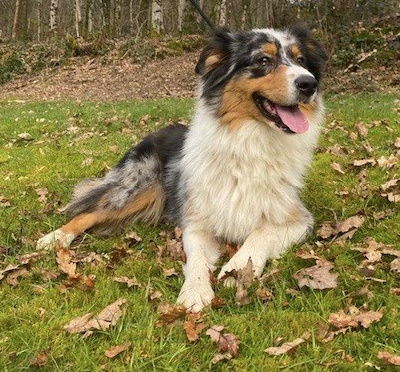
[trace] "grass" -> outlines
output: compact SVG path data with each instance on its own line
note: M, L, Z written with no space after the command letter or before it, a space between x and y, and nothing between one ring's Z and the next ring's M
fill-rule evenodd
M395 153L394 140L400 136L399 105L400 94L382 94L327 97L328 112L327 125L308 177L303 199L315 217L317 227L325 220L343 219L360 212L366 216L366 222L350 241L343 244L329 243L321 248L313 246L318 254L332 261L339 276L338 288L320 291L303 288L298 296L292 297L286 291L290 288L298 289L292 274L307 264L292 249L279 260L279 275L267 283L268 289L274 293L274 299L265 305L251 292L252 304L240 307L234 303L234 290L216 285L217 294L227 300L227 306L207 312L206 325L222 324L242 341L237 358L213 366L209 363L217 350L204 331L196 343L188 343L180 321L170 326L157 326L157 303L147 300L150 288L161 291L163 301L174 303L183 280L181 265L167 257L162 263L157 261L155 245L164 243L159 231L171 229L169 225L150 229L139 224L135 229L143 240L131 253L111 269L104 265L79 264L77 271L96 275L94 290L86 291L76 288L61 289L62 278L43 279L43 270L56 270L57 266L52 254L35 263L17 287L11 287L4 279L0 284L0 365L6 371L29 370L31 361L43 350L48 357L42 370L55 371L95 371L99 370L124 371L250 370L341 371L368 370L367 361L389 371L377 357L379 351L385 350L400 355L400 299L390 293L390 287L400 287L400 275L390 271L387 260L377 266L376 277L387 282L367 281L358 271L357 266L363 259L361 253L349 250L351 246L369 237L398 247L400 219L399 212L376 222L372 213L396 207L379 194L379 185L399 176L398 166L387 170L376 167L367 170L368 193L363 197L356 192L359 170L351 165L355 159L385 156ZM193 102L184 98L154 101L110 103L32 102L0 102L0 194L3 198L0 214L0 267L17 262L20 255L34 251L36 238L65 222L65 218L55 210L66 203L73 185L82 178L102 174L122 156L123 152L146 133L163 126L170 121L189 120ZM318 337L318 323L326 322L330 314L353 304L360 308L365 302L370 310L381 310L384 315L381 321L365 330L358 329L322 344ZM121 296L128 300L127 310L116 326L109 331L98 333L84 339L67 333L61 328L74 318L92 311L96 313ZM75 245L82 256L92 251L104 254L124 243L123 235L109 238L87 235ZM290 342L307 330L311 332L311 340L300 346L293 356L270 357L264 352L279 336ZM366 139L350 140L348 132L355 132L355 123L371 124L367 138L374 149L372 156L367 154L361 144ZM126 352L109 361L104 355L105 349L131 341L133 346ZM113 281L112 276L135 276L144 285L140 288L129 288ZM349 154L344 156L327 153L326 148L339 143ZM374 295L372 299L351 295L367 284ZM47 188L48 207L38 200L38 188ZM162 268L174 267L179 275L166 278L162 276ZM341 174L331 168L331 162L339 162L346 174ZM346 186L351 194L340 197L334 192ZM20 133L28 133L33 139L28 141L20 138ZM312 245L319 238L314 234L307 242Z

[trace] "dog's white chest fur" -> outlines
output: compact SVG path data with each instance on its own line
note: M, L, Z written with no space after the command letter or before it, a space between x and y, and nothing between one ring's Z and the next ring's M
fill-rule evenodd
M192 226L211 231L217 236L232 242L242 243L251 232L266 223L281 224L287 220L298 200L297 189L302 186L303 174L310 161L318 130L316 126L303 135L288 135L254 122L245 123L239 128L233 129L219 123L202 108L200 103L184 147L182 163L183 177L187 199L184 209L184 221Z

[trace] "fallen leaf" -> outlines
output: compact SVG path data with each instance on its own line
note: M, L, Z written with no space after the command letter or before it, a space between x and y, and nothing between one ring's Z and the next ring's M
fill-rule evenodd
M378 166L385 169L389 169L396 165L398 161L396 155L395 157L392 153L389 157L389 158L382 156L378 159L377 160Z
M236 297L236 302L240 305L245 305L249 304L252 300L248 297L248 293L247 291L250 287L253 281L254 275L252 259L249 259L247 264L245 268L238 270L236 276L236 281L237 289L235 299Z
M386 364L390 364L398 366L400 366L400 356L392 354L386 351L382 351L378 353L378 359L382 360L382 362Z
M323 222L320 228L317 232L317 235L323 239L326 239L336 234L336 230L332 225L330 222Z
M219 351L227 352L233 357L237 355L239 348L240 342L236 336L230 333L222 333L224 326L214 325L205 332L211 339L216 344Z
M332 161L331 166L332 168L338 172L342 174L346 174L345 173L342 169L341 165L339 163L333 162Z
M26 267L21 267L17 269L10 272L9 273L6 278L6 282L12 286L13 287L15 287L19 285L18 277L24 277L28 275L28 269L27 271Z
M159 315L158 325L164 324L168 324L172 323L178 319L186 317L185 316L187 311L185 307L180 305L171 305L166 302L163 302L158 306L157 311Z
M44 187L43 188L39 188L35 189L36 192L38 196L38 201L43 204L47 203L48 199L47 198L48 193L48 189Z
M298 270L293 276L298 282L299 287L307 286L314 289L319 289L319 290L331 288L337 288L337 283L338 273L334 273L330 272L334 267L331 262L318 260L316 265L306 268Z
M396 138L395 143L394 141L394 145L396 148L400 148L400 137Z
M165 269L164 267L163 272L164 277L178 276L178 274L175 269L176 268Z
M213 357L211 361L211 363L215 365L216 364L222 361L224 361L232 359L232 355L229 353L220 354L222 353L216 353Z
M354 160L353 162L353 166L359 167L362 166L367 165L369 164L373 166L376 165L376 160L372 158L368 159Z
M114 346L107 350L104 353L106 357L111 359L113 358L122 352L127 350L130 348L131 344L131 342L127 342L127 343L120 345Z
M366 137L368 134L368 129L366 125L364 123L360 122L361 123L357 123L355 126L358 133L361 137Z
M357 215L346 219L346 220L339 222L338 223L336 229L337 233L345 233L353 229L357 229L361 227L363 224L365 220L364 216L358 215Z
M344 310L341 310L337 313L332 313L329 317L328 322L335 327L340 329L349 327L352 328L357 328L360 324L365 328L369 328L371 324L377 322L381 319L383 315L381 312L373 311L364 311L357 314L353 314L345 313Z
M398 273L400 273L400 258L397 258L393 260L390 265L391 271Z
M82 316L74 319L62 328L66 331L70 333L78 333L89 332L90 335L93 330L105 330L116 324L122 314L121 306L127 302L124 298L121 298L109 305L101 311L98 315L94 315L94 313L89 313Z
M400 202L400 178L396 179L394 179L387 182L381 185L381 190L383 191L380 196L383 196L387 198L390 202L394 202L395 203Z
M57 249L56 254L56 261L58 265L58 267L63 273L67 274L69 278L77 278L76 269L76 263L72 262L72 253L70 250L62 249Z
M81 167L86 167L92 165L94 160L92 157L89 157L85 159L82 162Z
M226 305L226 300L220 297L216 296L212 299L211 304L211 308L213 309L217 309L222 307Z
M202 317L203 315L199 312L197 313L189 313L183 325L183 327L186 333L187 338L191 342L197 341L199 339L199 335L200 333L206 326L202 321Z
M258 299L259 299L264 303L266 303L272 300L274 296L273 295L270 291L264 288L258 288L256 291L256 295Z
M46 365L47 360L48 356L48 351L50 350L44 350L42 351L34 357L34 359L30 362L29 366L32 367L42 367Z
M140 286L140 284L135 277L131 278L129 278L125 276L120 276L122 277L114 277L113 280L119 283L127 284L128 288L132 287L133 286Z
M304 332L300 337L290 342L286 342L281 345L282 346L274 347L270 347L265 350L264 351L268 354L273 356L285 354L293 354L298 346L308 340L311 336L310 332Z
M142 239L136 232L132 231L130 231L125 235L124 240L128 243L129 247L131 247L141 242L142 240Z

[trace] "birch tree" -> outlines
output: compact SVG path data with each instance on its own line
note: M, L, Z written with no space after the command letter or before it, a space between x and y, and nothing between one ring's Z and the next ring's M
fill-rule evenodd
M57 33L57 14L58 4L58 0L51 0L50 7L50 22L49 26L50 32L53 36L54 35Z
M75 25L76 37L79 38L80 38L81 34L80 30L81 30L82 19L81 8L80 0L75 0Z
M153 30L159 34L164 30L163 17L163 13L162 0L152 0L151 19L152 30Z
M181 32L183 31L183 27L184 19L186 4L186 0L179 0L178 9L178 31Z

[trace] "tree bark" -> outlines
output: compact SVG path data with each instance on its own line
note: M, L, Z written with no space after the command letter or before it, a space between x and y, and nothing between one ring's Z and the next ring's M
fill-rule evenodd
M27 40L27 4L26 0L16 0L13 25L12 30L12 40Z
M185 12L186 4L186 0L179 0L178 9L178 31L181 32L183 31L183 27Z
M162 0L152 0L152 11L151 16L152 30L153 30L159 34L163 31L164 31L163 17L163 13Z
M49 26L50 32L54 37L57 33L57 16L58 4L58 0L51 0L50 9L50 21Z

